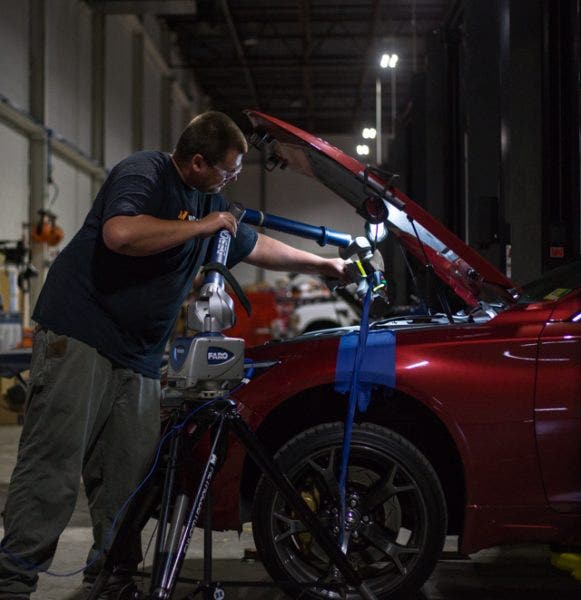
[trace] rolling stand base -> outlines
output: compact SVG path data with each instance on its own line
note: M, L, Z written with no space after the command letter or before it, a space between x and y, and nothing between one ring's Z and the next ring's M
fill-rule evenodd
M183 600L193 600L196 598L203 598L203 600L222 600L228 597L224 588L231 587L239 588L242 587L262 587L279 588L274 582L251 581L214 581L212 572L213 558L212 538L213 534L212 523L212 517L213 507L210 489L208 490L204 504L204 542L203 567L204 579L200 581L180 577L177 581L185 583L192 583L197 586L194 591L183 598Z

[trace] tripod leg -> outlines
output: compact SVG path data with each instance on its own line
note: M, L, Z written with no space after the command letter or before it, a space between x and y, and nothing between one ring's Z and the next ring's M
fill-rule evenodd
M186 521L181 529L179 540L176 535L173 547L167 546L163 554L163 562L158 579L159 583L156 587L151 589L151 600L165 600L171 597L174 590L181 567L194 529L198 521L199 515L215 472L217 463L218 448L223 441L225 415L221 414L217 422L209 456L207 461Z
M159 475L159 464L156 471L142 489L133 499L129 507L107 552L105 563L92 588L87 600L96 600L107 584L110 577L116 570L125 549L127 541L139 535L150 517L154 514L161 501L162 509L160 516L160 528L164 528L168 518L163 511L164 506L168 506L170 501L166 497L173 483L179 436L176 432L171 439L168 466L163 487ZM172 416L167 427L172 428L180 417L177 411Z
M213 508L211 498L212 496L210 488L208 490L204 504L204 559L203 568L204 582L206 585L210 585L212 581L212 510Z
M351 565L346 556L341 551L337 541L330 536L322 526L317 518L294 488L286 475L282 474L271 456L245 421L236 411L231 411L228 416L230 425L245 447L248 453L262 471L272 482L317 540L321 547L336 566L347 582L359 590L361 597L365 600L375 600L375 596Z
M151 585L151 589L155 589L159 582L160 564L160 560L163 555L163 546L165 542L167 526L171 507L174 482L176 470L180 436L176 433L172 437L169 450L169 454L164 483L162 499L160 512L152 572ZM175 426L175 418L171 423Z

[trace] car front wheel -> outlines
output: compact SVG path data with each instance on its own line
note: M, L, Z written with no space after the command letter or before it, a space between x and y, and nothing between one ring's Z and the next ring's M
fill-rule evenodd
M437 476L427 459L409 442L391 430L371 424L353 426L345 496L346 500L343 545L352 566L379 599L383 600L404 597L419 589L433 570L444 543L446 528L446 511L443 493ZM349 586L342 586L341 577L315 539L288 504L264 475L256 489L253 511L253 528L256 545L265 567L273 579L293 597L326 599L359 598L358 591ZM343 439L343 423L332 423L317 426L302 432L284 445L275 457L277 464L327 531L339 541L340 521L339 481Z

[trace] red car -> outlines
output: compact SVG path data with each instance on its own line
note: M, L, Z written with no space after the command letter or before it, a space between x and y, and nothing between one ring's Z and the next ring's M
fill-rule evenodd
M391 318L371 324L367 346L374 351L363 364L362 377L372 390L370 406L356 415L346 487L347 524L346 545L349 560L379 598L392 598L419 588L434 568L447 533L459 535L460 552L471 553L488 546L522 542L558 543L581 546L581 261L561 268L516 291L514 284L382 177L327 143L276 119L254 112L248 113L272 160L318 179L362 213L369 199L380 197L389 211L388 228L410 254L422 260L463 301L465 309L454 314ZM337 490L347 398L340 385L342 344L358 333L355 327L308 334L289 341L266 344L246 351L257 367L253 380L236 395L242 414L274 454L311 509L335 536L338 530ZM315 541L243 452L234 440L214 486L215 529L235 529L252 517L256 543L266 567L275 580L314 583L328 576L328 562ZM303 593L308 598L340 598L340 594L320 586ZM353 590L346 597L359 597Z

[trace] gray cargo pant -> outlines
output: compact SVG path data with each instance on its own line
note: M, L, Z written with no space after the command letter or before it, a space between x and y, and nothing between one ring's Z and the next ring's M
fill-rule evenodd
M159 437L159 380L147 378L128 369L116 368L94 349L74 339L41 329L35 335L26 412L16 466L10 483L4 519L5 533L1 548L18 557L18 563L4 551L0 555L0 597L11 594L28 594L35 589L39 571L49 569L60 536L72 515L78 495L82 474L93 524L94 545L89 554L90 562L107 541L107 536L116 513L144 476ZM138 539L132 548L128 548L127 564L136 567L140 552ZM86 573L97 573L101 563L95 563Z

